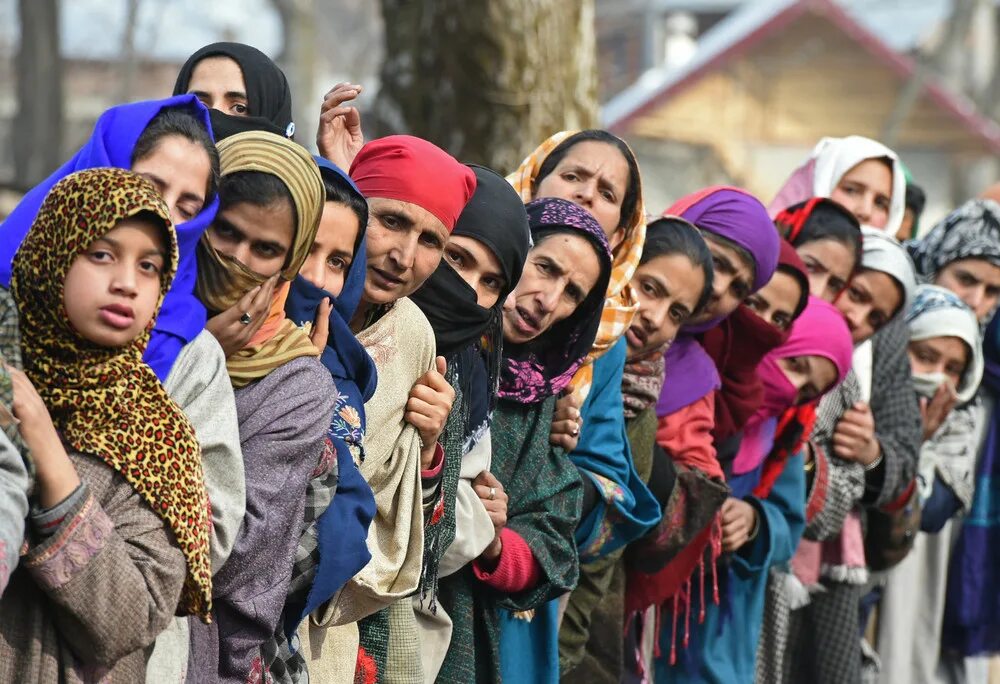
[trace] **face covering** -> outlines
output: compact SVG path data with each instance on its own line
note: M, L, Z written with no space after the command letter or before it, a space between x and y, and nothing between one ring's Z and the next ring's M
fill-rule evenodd
M787 376L772 356L768 355L758 364L757 373L764 387L764 407L773 409L773 415L778 415L787 408L795 404L798 394L798 390L790 381Z
M931 400L941 384L947 383L951 384L950 378L945 374L941 372L936 372L932 373L913 373L912 376L914 389L919 397L923 397Z

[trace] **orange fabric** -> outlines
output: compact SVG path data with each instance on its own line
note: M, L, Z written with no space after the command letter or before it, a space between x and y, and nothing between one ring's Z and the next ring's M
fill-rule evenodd
M716 453L711 433L714 426L715 401L714 392L673 413L659 418L656 440L671 455L676 463L691 468L695 468L710 477L724 480L724 473L716 458Z
M285 317L285 305L290 289L290 282L282 281L274 291L269 311L265 322L252 337L246 347L258 346L272 339L279 329Z

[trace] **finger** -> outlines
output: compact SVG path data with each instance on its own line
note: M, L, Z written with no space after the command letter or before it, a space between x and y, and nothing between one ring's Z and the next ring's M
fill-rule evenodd
M329 337L329 319L332 309L332 303L329 298L325 298L319 305L311 336L311 340L313 344L317 349L322 350L325 348Z
M320 117L320 125L332 126L337 119L342 119L346 125L356 119L360 123L360 115L357 109L351 106L331 106L329 108L325 105Z
M432 403L416 396L411 396L407 401L405 410L418 413L427 417L442 420L446 418L449 411L447 406L443 406L436 402Z
M839 424L834 434L835 436L839 435L845 437L850 437L855 439L864 440L868 439L872 434L870 430L865 427L852 424Z
M489 471L483 470L474 478L473 483L473 487L477 484L489 482L489 478L493 475Z
M447 370L447 364L446 359L442 356L437 356L435 360L436 366L437 371L443 378Z
M495 487L498 492L503 492L503 486L495 476L490 472L484 470L475 480L488 487Z
M263 287L263 285L258 285L243 295L235 305L221 315L229 314L233 314L233 318L237 319L252 308L253 302Z
M441 384L437 382L438 375L434 371L419 380L411 389L410 396L415 396L429 403L450 407L454 400L454 391L446 381Z

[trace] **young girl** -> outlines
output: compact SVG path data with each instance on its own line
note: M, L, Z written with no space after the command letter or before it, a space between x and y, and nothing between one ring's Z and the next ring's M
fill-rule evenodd
M823 138L814 149L809 159L791 175L769 206L772 217L788 207L813 197L827 197L846 207L858 220L860 224L870 226L895 237L902 223L905 210L905 173L896 153L879 142L860 136L849 136L844 138Z
M85 681L103 678L140 682L145 678L146 650L178 609L206 617L211 609L210 524L209 511L195 431L140 358L156 313L168 289L177 261L177 244L165 206L148 180L118 169L97 169L74 174L56 184L47 198L13 263L12 291L21 315L25 373L13 371L16 417L37 469L35 501L27 550L0 605L0 679L34 682Z

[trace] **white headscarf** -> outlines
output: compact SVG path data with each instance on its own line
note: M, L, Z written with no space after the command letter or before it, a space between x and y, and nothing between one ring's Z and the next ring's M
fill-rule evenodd
M911 308L917 285L913 263L902 244L893 237L879 230L865 226L862 230L863 247L861 268L885 273L894 279L903 289L903 301L897 313L907 312Z
M904 170L896 153L881 143L862 136L848 136L843 138L826 137L820 140L805 163L794 171L768 207L772 218L785 209L813 197L830 197L844 175L858 164L868 159L888 158L892 165L892 193L887 224L881 230L894 236L901 226L905 209L905 194L906 182Z

